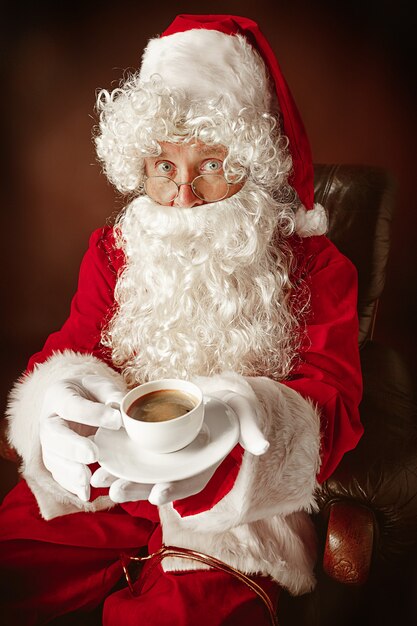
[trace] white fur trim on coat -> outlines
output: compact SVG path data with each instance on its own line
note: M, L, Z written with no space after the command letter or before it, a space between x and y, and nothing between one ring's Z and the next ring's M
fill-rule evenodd
M182 518L170 504L160 508L164 543L198 550L219 558L246 573L259 573L270 576L295 594L306 592L314 586L315 533L307 513L315 509L316 476L320 462L320 419L316 408L295 391L282 384L262 377L245 379L245 388L255 394L262 408L262 431L271 444L266 454L258 457L245 452L239 474L231 491L210 510ZM173 570L190 569L190 564L179 559L167 559L164 568Z
M300 206L295 213L296 232L301 237L306 237L324 235L328 229L328 219L327 214L323 206L317 203L315 203L312 210L306 210L304 206Z
M32 372L23 376L17 381L10 394L7 412L9 423L8 437L11 444L22 458L21 472L28 483L37 500L42 515L46 520L57 516L80 511L94 511L115 506L108 496L102 496L90 503L81 501L78 497L63 489L54 479L43 463L39 433L39 423L45 391L52 384L60 380L94 374L112 379L122 392L126 390L123 378L116 372L93 355L76 353L70 350L56 352L45 362L36 366Z

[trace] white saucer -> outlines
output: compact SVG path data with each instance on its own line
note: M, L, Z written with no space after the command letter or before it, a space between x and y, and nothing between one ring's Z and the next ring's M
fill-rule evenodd
M224 458L231 451L238 441L239 437L239 425L237 417L233 410L225 403L215 398L205 397L205 413L203 427L196 439L186 447L176 452L165 454L159 454L141 450L137 446L128 436L124 428L116 431L100 428L95 435L94 440L99 449L99 464L113 475L130 481L151 484L179 480L191 477L207 469Z

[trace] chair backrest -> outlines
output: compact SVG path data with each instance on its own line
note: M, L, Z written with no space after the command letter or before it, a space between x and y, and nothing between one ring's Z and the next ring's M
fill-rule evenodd
M390 229L393 212L395 186L389 173L381 168L363 165L350 165L316 164L314 168L315 172L315 200L324 206L329 216L329 228L328 237L357 267L359 280L358 311L360 329L359 334L359 343L361 347L372 337L377 305L385 284L386 268L390 245Z

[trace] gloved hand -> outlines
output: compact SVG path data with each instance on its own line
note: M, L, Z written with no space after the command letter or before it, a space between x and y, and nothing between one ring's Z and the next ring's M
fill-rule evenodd
M103 468L98 468L91 478L91 485L95 487L105 487L110 486L109 495L114 502L121 503L130 501L145 500L159 506L175 500L179 500L201 492L207 484L223 459L198 475L180 481L160 483L154 485L131 482L114 476ZM226 389L210 390L210 395L227 403L235 412L239 420L240 432L239 442L245 450L255 455L265 454L269 446L259 427L257 400Z
M110 487L109 492L109 496L113 502L117 503L130 502L141 500L147 500L152 503L159 506L175 500L179 500L198 493L203 490L222 461L221 459L219 462L196 476L178 481L154 484L137 483L118 478L113 475L101 467L95 471L91 478L91 485L94 487Z
M269 449L269 443L265 438L260 428L260 416L261 406L255 394L247 381L240 375L233 372L226 372L210 377L196 376L192 380L195 384L200 387L204 395L215 397L227 403L235 412L239 420L240 430L240 436L239 441L242 447L247 451L256 456L264 454Z
M44 464L54 478L63 488L76 495L83 501L88 501L90 496L90 482L91 472L87 465L98 460L98 447L89 437L94 434L99 426L117 430L121 425L121 415L117 407L124 394L112 379L94 375L89 375L79 378L67 379L53 383L46 391L40 416L40 439Z
M245 396L228 390L211 391L210 395L219 399L226 403L233 409L237 416L239 421L240 431L239 442L244 449L254 455L259 456L265 453L269 447L269 443L265 438L259 427L259 409L256 402Z

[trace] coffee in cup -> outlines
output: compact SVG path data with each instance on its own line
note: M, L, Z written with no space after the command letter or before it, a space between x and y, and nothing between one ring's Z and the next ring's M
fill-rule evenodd
M170 453L181 449L188 445L196 438L202 427L204 418L204 403L202 391L198 386L188 381L177 379L163 379L142 384L127 393L120 404L120 408L123 424L130 439L136 443L138 448L157 453Z
M186 392L176 389L161 389L146 394L136 399L126 410L128 416L136 420L148 422L160 422L175 419L189 412L196 407L198 403L198 399Z

